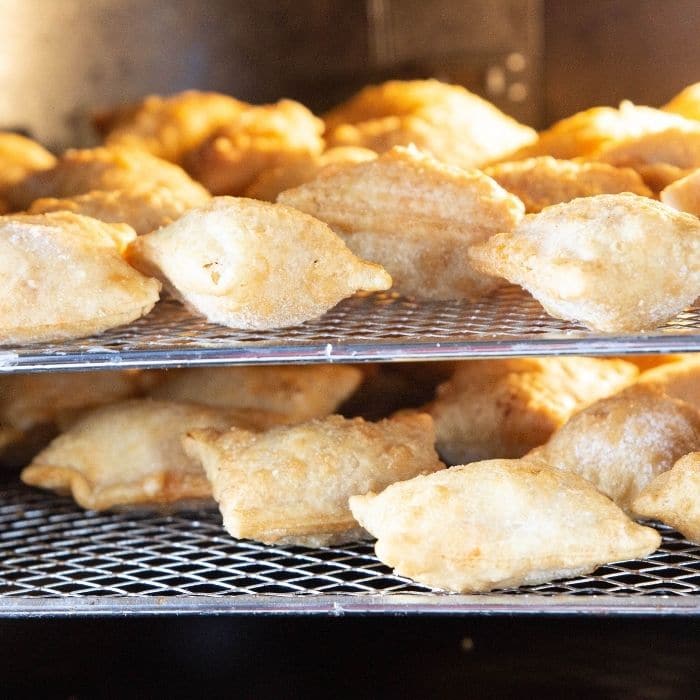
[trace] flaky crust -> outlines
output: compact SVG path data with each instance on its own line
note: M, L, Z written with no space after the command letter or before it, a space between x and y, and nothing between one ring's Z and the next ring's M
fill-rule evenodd
M187 153L198 146L219 128L236 119L248 105L230 96L218 93L189 90L165 97L156 95L147 96L140 104L116 110L110 115L102 115L100 119L102 129L107 135L106 144L137 148L174 163L180 163Z
M633 523L608 499L577 475L560 472L542 463L525 460L492 460L452 468L392 485L380 493L352 497L349 502L353 515L377 540L375 548L377 557L400 574L432 586L465 593L531 584L592 572L601 564L647 556L659 546L661 538L656 531Z
M150 394L156 398L179 401L193 401L215 406L231 408L249 408L278 413L288 424L323 417L332 412L355 391L362 379L362 373L357 367L324 365L290 366L266 366L211 368L194 368L169 371L164 380Z
M657 475L671 468L675 461L689 452L700 449L700 413L692 406L682 401L668 397L652 387L637 385L615 395L601 400L575 414L545 444L528 454L542 460L557 468L574 472L587 479L600 491L609 497L625 510L633 510L633 500Z
M53 167L56 161L55 156L38 143L30 139L11 132L0 132L0 196L6 188L23 179L31 173Z
M259 434L233 428L226 432L214 430L193 430L184 440L185 452L202 462L223 516L226 529L235 537L256 539L268 543L283 543L316 546L356 539L361 532L348 507L348 497L384 487L391 483L443 468L435 453L432 420L425 413L369 423L360 418L350 419L334 416L292 427L281 427Z
M195 196L191 196L183 200L178 196L178 192L163 187L157 188L145 187L131 190L93 191L72 197L62 198L44 198L34 201L29 209L29 213L43 213L57 211L67 211L101 220L108 223L127 223L140 235L150 232L175 220L190 208L206 204L212 198L206 192L202 191L198 202ZM196 195L194 190L191 195Z
M637 496L633 503L633 510L643 517L657 519L681 532L687 539L700 544L700 452L694 452L679 459L671 469L660 474Z
M321 153L325 144L321 136L323 129L323 122L312 114L307 108L295 101L284 99L274 104L257 106L248 105L233 119L216 131L197 148L189 153L184 160L185 168L214 194L240 195L251 185L262 172L276 166L290 164L293 168L295 161Z
M17 215L0 217L0 276L3 280L3 293L0 297L0 344L33 342L45 340L87 336L134 320L149 312L159 298L159 281L144 276L125 262L120 252L126 240L135 238L135 233L127 226L106 224L93 219L64 212L42 215Z
M165 189L185 206L197 206L208 199L208 193L201 185L193 180L180 167L140 150L118 146L85 149L71 149L62 154L53 168L41 171L27 177L6 191L7 197L16 208L26 209L37 199L50 197L65 198L88 193L94 190L109 191L118 190L137 191L143 188L145 183L153 190Z
M466 171L444 164L413 148L397 147L374 160L359 164L339 165L321 173L312 181L280 194L278 201L290 205L326 222L343 237L349 247L359 256L382 264L392 276L395 290L400 293L427 299L449 299L482 294L495 288L498 283L492 278L476 273L467 262L466 253L470 244L485 240L496 232L511 230L522 217L523 207L521 202L479 171Z
M538 214L528 215L513 232L497 234L484 243L470 247L469 257L473 266L481 272L501 276L524 287L555 317L580 321L593 330L605 332L634 332L654 328L673 317L689 305L700 293L700 223L696 217L675 210L651 199L631 194L616 194L582 198L547 208Z
M502 187L522 200L528 213L537 213L547 206L569 201L576 198L607 193L631 192L643 196L652 197L653 193L644 183L639 174L631 168L617 168L604 163L585 163L554 159L550 155L522 160L502 163L486 168L484 172L498 182Z
M64 493L71 493L78 504L87 509L101 510L123 505L168 503L186 499L212 498L207 478L197 463L185 455L180 444L180 437L194 428L226 428L232 423L232 416L226 411L196 404L160 402L143 399L120 402L99 408L86 415L35 457L31 464L22 471L21 478L26 484Z
M388 289L392 279L380 266L358 259L325 224L291 207L242 198L217 197L204 207L191 210L171 225L136 239L129 248L128 257L138 268L163 278L186 304L212 321L236 328L268 329L299 323L321 315L345 298L359 290L372 291Z
M700 167L683 177L677 179L660 191L660 200L665 204L681 211L687 212L696 216L700 216Z
M534 447L542 444L577 410L634 382L638 373L636 367L624 361L587 358L534 358L530 359L460 361L452 378L438 387L436 398L427 408L435 422L438 453L449 464L462 464L477 460L501 457L521 457Z
M367 87L325 115L326 138L330 146L360 146L383 152L398 145L405 146L413 144L431 153L440 160L463 167L477 167L533 141L537 135L534 131L504 114L493 105L460 86L442 83L436 80L393 81Z

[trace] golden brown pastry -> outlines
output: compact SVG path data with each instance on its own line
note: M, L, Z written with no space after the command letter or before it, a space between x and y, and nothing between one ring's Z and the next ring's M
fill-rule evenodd
M657 519L681 532L687 539L700 544L700 452L694 452L679 459L671 469L660 474L637 496L633 503L633 510L642 517Z
M604 163L582 163L565 160L557 160L547 155L518 161L506 162L485 168L484 172L498 182L502 187L522 200L528 213L537 213L547 206L569 201L576 198L607 193L630 192L651 198L654 194L646 186L638 173L630 168L617 168Z
M607 332L634 332L654 328L672 318L700 296L700 221L694 216L682 213L648 198L625 193L582 198L547 208L538 214L528 215L513 232L497 234L484 243L470 247L469 254L472 265L481 272L501 276L524 287L555 317L580 321L592 330Z
M136 239L129 248L128 257L138 268L161 277L186 304L212 321L236 328L268 329L295 324L320 316L339 302L359 290L372 291L388 289L392 280L382 267L356 258L342 241L323 223L290 207L243 198L217 197L206 206L189 211L173 224Z
M375 160L359 164L337 165L310 182L280 194L278 201L293 206L329 224L358 256L382 264L392 276L395 292L424 299L445 299L467 297L486 293L500 284L492 277L476 273L467 262L467 249L473 243L484 241L497 232L511 230L523 216L523 204L480 171L464 171L440 162L412 148L396 147Z
M689 355L681 354L663 354L652 353L643 355L626 355L615 358L621 359L634 364L643 372L658 366L668 364L685 359Z
M365 148L348 146L331 148L319 155L309 154L291 161L262 171L246 189L244 196L257 199L274 202L280 193L312 180L322 171L337 164L350 163L358 163L375 159L378 155L373 151Z
M53 167L56 161L55 156L35 141L14 133L6 132L0 132L0 195L7 187L16 183L32 173Z
M348 497L384 487L391 483L443 468L435 453L432 421L428 415L416 414L369 424L360 418L346 419L336 415L296 426L274 428L260 435L236 427L224 432L215 429L190 431L184 442L186 453L202 462L223 516L225 527L233 537L255 539L268 543L281 543L317 546L353 540L362 534L348 507Z
M84 416L35 457L31 464L22 471L21 478L26 484L63 493L71 493L76 502L84 508L101 510L123 505L169 503L181 500L211 498L211 487L200 466L183 452L180 437L194 428L226 429L233 421L245 420L245 415L235 415L228 411L189 403L158 402L146 399L136 399L100 407Z
M0 276L3 280L3 292L0 296L0 344L21 343L86 336L133 321L149 312L159 298L160 282L143 275L126 263L121 253L124 243L136 235L128 226L102 223L94 219L64 212L41 215L17 215L0 217Z
M665 204L681 211L687 212L696 216L700 216L700 168L698 168L683 177L677 179L660 191L660 200Z
M293 423L324 417L332 412L356 390L362 378L362 373L358 368L345 365L318 365L290 366L251 366L208 368L193 368L168 371L165 378L150 394L156 398L179 401L193 401L209 405L228 408L249 408L272 412L285 417L286 422Z
M374 549L378 558L398 573L428 585L463 593L534 584L589 573L604 563L645 557L658 548L661 538L655 530L635 524L613 503L577 475L558 471L541 462L526 460L491 460L452 468L392 485L382 492L355 496L349 500L352 513L362 526L378 538Z
M671 468L677 459L692 451L700 449L700 413L692 406L682 401L668 397L652 387L637 385L595 403L572 416L550 439L546 444L533 450L528 456L538 458L559 469L575 472L586 479L625 510L633 510L633 500L657 475Z
M556 123L548 129L540 133L537 141L510 155L511 159L548 155L560 159L568 159L581 156L586 157L595 153L604 145L677 126L687 125L689 121L682 117L649 107L635 105L628 101L623 101L617 109L610 107L595 107L579 112Z
M536 446L543 443L576 411L633 383L639 373L635 366L624 361L574 357L570 358L541 358L465 361L459 363L451 379L438 387L436 399L425 408L432 415L435 422L438 452L448 464L462 464L482 459L520 457Z
M292 164L297 160L320 154L325 146L322 139L323 123L301 104L291 100L281 100L275 104L258 106L248 105L233 119L216 131L196 149L190 152L184 159L186 169L215 195L240 195L251 185L262 172L279 165Z
M450 85L434 80L394 81L368 86L324 116L327 142L332 146L358 146L372 149L380 153L397 146L414 145L433 154L439 160L466 168L475 167L496 159L533 141L537 137L534 131L504 114L493 105L458 85Z
M171 162L180 163L187 153L198 146L219 128L236 119L247 106L244 102L220 93L189 90L165 97L156 95L147 96L140 104L117 109L111 114L100 116L99 126L108 144L140 149Z
M683 400L700 410L700 356L691 354L686 356L681 360L661 365L644 372L639 379L639 383L655 388L674 398Z
M688 86L670 100L667 104L662 107L663 110L681 115L689 119L700 120L700 83L696 83Z
M5 196L18 208L26 209L37 199L50 197L65 198L88 193L94 190L109 191L117 190L136 191L143 189L145 185L154 190L165 189L184 206L198 206L210 198L208 193L201 185L190 178L180 167L140 150L114 146L109 148L71 149L62 154L53 168L41 171L29 176L7 189Z
M104 191L96 190L83 194L65 198L44 198L34 201L29 209L29 213L42 213L56 211L67 211L95 218L108 223L127 223L140 235L150 232L160 227L171 223L192 207L205 204L212 198L202 190L200 200L196 202L194 196L184 200L180 199L177 192L164 187L156 188L145 187L132 189Z

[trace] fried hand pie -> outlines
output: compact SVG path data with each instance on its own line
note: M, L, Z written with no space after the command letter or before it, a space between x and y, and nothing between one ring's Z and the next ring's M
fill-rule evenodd
M31 464L22 471L21 478L26 484L63 493L71 493L78 504L87 509L102 510L122 505L169 503L189 499L211 499L211 490L208 480L198 463L183 453L180 438L188 431L197 428L214 428L222 430L230 426L234 419L229 411L194 404L152 401L135 399L100 407L83 417L35 457Z
M495 233L512 229L522 217L523 207L521 202L479 171L464 171L440 162L412 148L397 147L372 161L350 165L338 165L308 183L282 193L278 199L327 223L342 236L351 250L361 257L381 263L393 277L395 290L400 293L426 299L446 299L477 295L490 291L500 284L496 280L473 270L467 262L467 249L471 244L485 240Z
M393 81L367 87L325 115L327 142L332 146L359 146L382 152L397 146L415 145L429 152L442 161L463 167L476 167L500 157L533 141L536 137L534 130L519 123L499 110L492 104L458 85L451 85L434 80Z
M633 500L657 475L671 468L678 458L700 448L700 413L688 403L667 396L652 387L638 385L597 402L574 415L550 439L546 444L532 451L528 456L536 457L559 469L574 472L587 479L600 491L626 510L633 510Z
M301 104L291 100L281 100L274 105L248 106L233 120L218 130L199 147L186 156L185 168L213 194L241 195L264 170L322 153L324 145L321 135L323 131L323 123Z
M10 203L25 210L38 198L68 198L98 190L104 191L123 190L130 192L142 190L145 186L154 190L168 189L172 198L180 202L183 207L200 205L210 198L209 193L178 166L156 157L144 151L115 146L86 149L71 149L61 155L54 167L30 175L5 191Z
M318 365L290 366L248 366L217 368L193 368L169 371L162 382L150 394L156 398L179 401L193 401L209 405L231 408L249 408L273 412L285 417L287 423L293 423L324 417L332 412L355 391L362 379L362 372L355 367L340 365Z
M498 234L469 250L470 263L480 272L502 276L528 290L552 316L581 322L591 329L604 332L633 332L654 328L672 318L695 300L700 293L700 221L694 216L680 212L648 198L626 193L581 198L547 208L538 214L528 215L513 232Z
M383 488L393 482L444 468L433 449L434 433L430 416L418 414L369 423L360 418L346 419L336 415L291 427L280 427L258 434L236 428L223 432L219 430L191 430L184 441L186 453L201 461L209 478L227 530L234 537L255 539L267 543L280 543L319 546L356 539L363 534L348 507L349 496Z
M678 530L689 540L700 544L700 452L694 452L683 457L674 464L673 468L658 475L636 498L633 503L633 510L642 517L656 519Z
M0 343L20 343L85 336L133 321L149 312L159 298L160 283L139 273L122 258L121 251L125 242L136 235L128 226L108 224L66 212L42 215L16 215L0 217L0 273L4 287L0 302Z
M449 464L462 464L482 459L520 457L536 446L544 443L574 412L603 397L614 393L635 381L638 371L635 366L624 361L587 358L531 358L525 359L465 361L459 363L451 379L438 387L436 399L425 408L435 420L438 453Z
M700 357L693 355L687 355L683 359L658 366L642 373L639 379L639 383L649 387L655 388L671 397L685 401L700 411Z
M557 160L549 156L542 157L502 163L486 168L484 172L498 182L502 187L522 200L528 213L537 213L547 206L569 201L576 198L608 193L630 192L651 198L653 194L636 171L630 168L619 168L603 163L582 163L565 160Z
M174 223L137 239L131 245L128 252L130 260L141 269L164 279L186 304L212 321L236 328L268 329L295 324L320 316L343 299L360 290L371 291L383 290L391 287L391 278L381 266L358 259L324 223L290 207L242 198L218 197L206 206L189 211Z
M107 144L140 149L171 162L180 163L187 153L198 146L217 130L228 123L234 121L248 105L230 96L218 93L189 90L169 96L150 95L137 105L131 105L100 116L98 125L106 138Z
M376 556L399 574L428 585L463 593L534 584L589 573L604 563L645 557L658 548L661 538L655 530L635 524L613 503L577 475L558 471L540 462L525 460L491 460L452 468L392 485L382 492L355 496L349 500L352 513L362 526L377 538Z
M56 160L55 156L38 143L21 135L9 132L0 132L0 193L7 187L23 179L31 173L53 167Z
M660 200L665 204L672 207L677 210L687 212L696 216L700 216L700 167L681 178L676 180L660 191Z
M666 111L678 114L689 119L700 120L700 83L695 83L688 86L670 100L662 109Z

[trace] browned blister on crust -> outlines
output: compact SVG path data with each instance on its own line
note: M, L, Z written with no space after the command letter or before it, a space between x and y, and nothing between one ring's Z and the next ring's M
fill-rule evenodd
M465 361L459 363L451 379L438 387L436 399L425 408L435 420L438 452L448 464L462 464L477 460L501 457L521 457L534 447L543 444L573 413L600 398L614 393L635 381L639 370L633 365L624 361L587 358L530 358L526 359Z
M243 198L217 197L204 207L191 210L172 224L135 240L129 248L128 257L139 269L158 276L190 307L214 322L237 328L269 329L299 323L319 316L356 291L378 291L391 287L391 278L382 267L357 258L339 238L324 223L290 207Z
M574 415L545 444L528 454L542 460L557 468L574 472L587 479L600 491L612 499L623 509L633 511L633 500L657 475L671 468L676 460L687 453L700 449L700 413L692 406L682 401L666 396L656 389L640 384L597 402Z
M136 237L134 232L129 226L110 224L66 212L41 215L15 215L0 217L0 273L4 286L0 302L0 344L19 343L85 336L133 321L149 312L159 298L160 282L142 275L124 260L121 252L127 241Z
M397 147L374 160L358 164L334 166L306 184L280 194L278 200L310 214L328 223L358 256L381 263L393 277L395 290L400 293L427 299L443 299L468 297L485 293L498 286L498 281L473 271L467 260L467 249L471 244L485 240L495 233L512 229L523 216L523 204L480 171L465 171L439 162L432 157L413 148Z
M150 393L155 398L179 401L192 401L222 407L243 409L248 408L272 412L285 417L286 422L293 423L323 417L331 413L356 390L362 379L362 373L358 368L345 365L318 365L290 366L250 366L211 368L194 368L168 371L163 381Z
M484 172L495 180L505 189L523 201L527 213L537 213L547 206L569 201L575 198L610 193L630 192L651 198L653 194L636 171L630 168L619 168L603 163L586 163L555 159L549 156L542 156L518 161L506 162L485 168Z
M253 412L251 416L191 403L162 402L143 399L115 403L96 409L83 417L36 456L30 465L21 472L22 481L30 485L71 494L78 504L85 508L101 510L123 505L170 503L182 500L212 498L209 483L199 464L186 456L182 449L180 439L187 431L197 428L223 429L235 422L251 429L257 420L264 428L271 424Z
M637 496L633 503L633 510L643 517L659 520L681 532L689 540L700 545L700 452L693 452L679 459L671 469L660 474Z
M581 198L549 207L538 214L527 215L514 231L495 235L485 242L471 247L468 255L473 266L481 272L503 277L527 289L552 316L569 320L577 320L594 330L605 332L635 332L654 328L671 319L695 300L700 293L700 221L694 216L680 212L648 198L624 193Z
M394 80L378 85L368 86L324 116L326 127L326 138L330 146L358 146L372 149L380 153L395 147L413 144L444 162L464 167L478 167L532 142L536 137L535 131L507 116L490 103L458 85L451 85L435 80L421 80L405 81Z
M375 550L377 557L400 574L428 585L464 593L533 584L589 573L604 563L645 557L657 549L662 539L655 530L635 524L613 503L578 475L560 472L541 462L528 460L491 460L452 468L392 485L381 492L355 496L350 499L352 514L377 540Z
M425 413L369 423L360 418L346 419L336 415L291 427L281 427L257 434L235 428L225 432L218 430L194 430L184 439L185 451L202 462L223 516L226 529L235 537L256 539L268 543L282 543L318 546L357 539L363 534L348 507L349 496L383 488L393 482L444 468L435 453L432 420Z

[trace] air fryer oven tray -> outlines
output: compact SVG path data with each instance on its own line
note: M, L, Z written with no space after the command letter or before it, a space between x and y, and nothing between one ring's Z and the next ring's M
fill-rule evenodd
M590 576L484 595L456 595L434 590L395 575L374 557L371 542L323 549L276 547L231 539L223 529L217 509L172 512L128 511L117 513L84 512L68 500L13 483L0 485L0 617L93 615L106 616L174 614L523 614L528 613L667 614L700 615L700 548L662 525L663 547L648 559L606 565ZM0 371L14 372L195 365L416 360L559 354L610 354L700 351L700 306L690 309L662 328L640 336L605 336L549 317L533 299L517 287L503 287L483 301L419 303L391 295L373 295L347 300L317 321L274 332L241 332L207 324L170 299L161 302L153 313L135 324L86 340L0 349Z
M533 298L516 286L507 286L478 301L416 302L390 294L361 295L344 301L320 319L277 331L238 331L204 322L173 300L162 300L151 314L137 322L88 339L14 347L0 347L0 372L76 369L158 367L255 363L290 363L419 360L538 355L585 354L590 355L689 351L700 350L700 306L695 306L661 328L645 334L620 336L591 333L579 325L551 318Z

